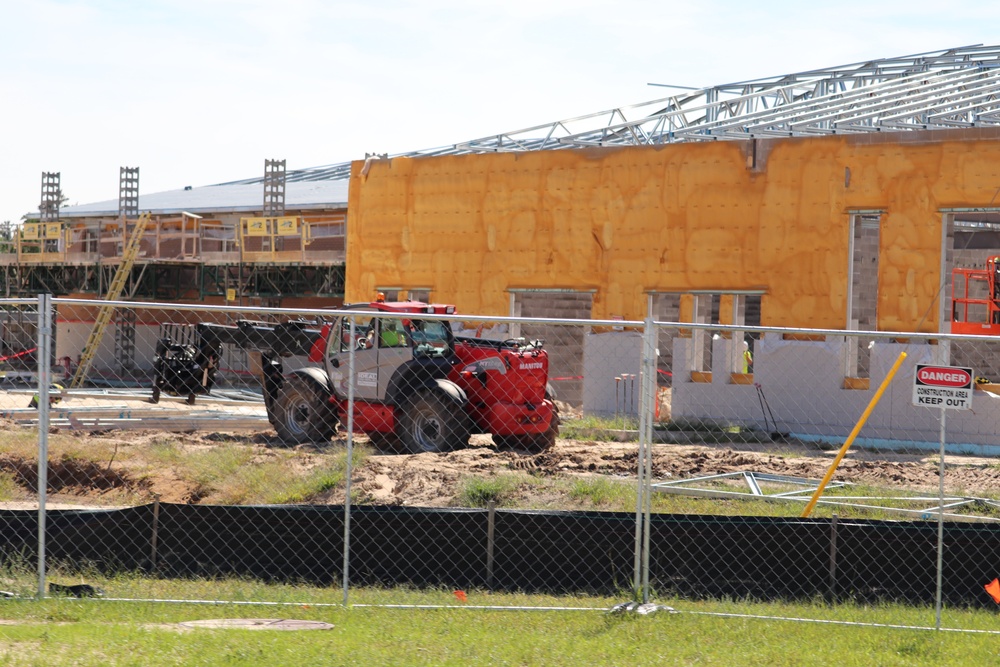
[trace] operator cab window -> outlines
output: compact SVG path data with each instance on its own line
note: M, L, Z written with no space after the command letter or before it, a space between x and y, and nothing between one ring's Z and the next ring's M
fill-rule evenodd
M350 333L350 323L349 318L344 317L342 321L341 330L341 339L340 352L347 352L352 346L356 349L361 350L373 347L378 324L378 320L374 318L367 320L355 320L355 327L353 342Z
M402 320L398 319L389 319L383 318L380 323L381 329L379 336L379 348L396 348L407 347L407 341L408 337L407 332Z
M444 356L450 353L451 347L447 329L444 322L438 321L424 321L416 320L409 322L409 335L413 343L414 351L414 357L437 357Z
M359 329L358 336L358 341L357 346L359 350L374 348L378 337L379 321L377 318L372 318Z
M349 320L346 317L341 320L340 343L339 352L346 352L351 349L352 345ZM358 332L358 329L356 325L355 332L356 336Z

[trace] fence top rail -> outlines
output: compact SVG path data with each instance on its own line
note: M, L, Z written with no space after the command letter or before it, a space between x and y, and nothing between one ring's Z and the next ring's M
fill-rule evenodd
M117 307L121 308L202 312L225 312L237 314L250 312L263 314L300 316L307 315L331 318L344 315L371 316L374 311L359 310L365 304L352 308L339 307L303 309L299 308L283 308L256 306L242 306L130 301L117 301L93 299L56 298L51 301L57 305L65 305L99 307ZM644 326L644 321L571 319L470 315L460 313L442 314L420 313L418 318L429 320L454 321L490 323L549 323L556 324L640 328ZM378 311L378 316L390 319L412 319L415 314L385 311ZM30 299L23 302L36 304L37 300Z
M998 336L965 334L917 332L840 329L819 329L747 325L727 325L715 323L703 323L655 321L654 326L665 328L677 328L719 331L753 332L797 335L806 336L830 336L839 337L860 335L868 338L891 339L929 340L998 340ZM641 321L636 325L625 321L625 326L645 326ZM620 326L623 324L620 320L616 325Z
M642 329L649 324L661 328L677 328L723 332L752 332L809 336L862 336L884 340L903 339L924 341L951 340L970 340L995 341L998 337L987 335L893 331L882 331L739 325L712 323L628 320L516 317L493 315L478 315L459 313L443 314L421 313L419 319L476 323L513 324L545 324L634 329ZM331 318L349 315L370 316L372 312L340 307L307 309L254 306L218 305L89 299L53 298L52 303L59 305L102 307L138 308L197 312L254 313L272 315L307 316ZM7 305L32 305L38 303L37 299L0 299L0 307ZM397 313L378 310L379 317L390 319L412 318L414 313Z

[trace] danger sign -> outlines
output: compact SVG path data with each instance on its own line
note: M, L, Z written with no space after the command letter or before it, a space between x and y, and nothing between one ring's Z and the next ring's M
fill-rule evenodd
M913 405L949 409L972 409L973 373L971 368L917 364L914 379Z

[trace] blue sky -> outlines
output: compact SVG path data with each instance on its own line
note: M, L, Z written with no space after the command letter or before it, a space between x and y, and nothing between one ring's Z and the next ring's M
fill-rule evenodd
M664 90L647 86L649 82L702 86L977 43L1000 44L1000 4L923 2L806 2L522 0L321 1L317 0L35 0L5 3L0 35L2 127L0 134L0 220L17 220L38 205L41 171L59 171L71 204L117 198L119 166L140 166L140 192L148 193L257 176L267 158L287 159L289 170L362 158L366 152L399 152L432 147L662 97Z

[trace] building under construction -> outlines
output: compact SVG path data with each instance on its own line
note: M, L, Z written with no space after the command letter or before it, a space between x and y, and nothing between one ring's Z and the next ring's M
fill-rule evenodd
M493 211L455 197L478 192L483 175L512 172L502 155L534 160L538 167L579 179L586 172L574 164L602 165L598 177L573 183L575 196L586 195L585 207L600 214L601 221L566 220L567 229L553 229L548 245L562 245L579 233L612 236L617 226L636 219L635 192L649 198L640 188L657 162L680 163L679 183L664 182L664 207L706 210L734 180L766 181L778 165L774 154L803 145L796 138L843 137L853 145L879 144L891 156L910 146L993 139L990 128L999 128L1000 47L974 46L872 61L690 90L642 104L492 135L436 149L372 157L356 165L347 226L351 163L288 171L283 162L267 161L263 176L223 184L141 195L137 170L122 169L118 199L60 209L59 174L44 175L39 217L22 226L0 250L4 295L17 296L43 292L103 296L121 260L130 221L141 211L152 214L123 295L134 299L234 301L291 305L300 298L338 299L345 291L345 250L352 249L346 277L351 298L367 298L374 288L417 290L460 301L465 310L498 311L507 289L528 288L583 286L603 305L594 314L643 312L605 283L626 281L588 270L536 272L489 290L466 281L457 291L443 280L463 263L449 248L483 254L463 242L463 235L480 232L484 215L496 216L487 258L506 254L512 245L496 243L525 212L496 200ZM911 164L917 174L939 169L944 180L961 177L960 192L946 198L958 220L960 230L989 230L991 197L984 201L970 189L997 189L987 172L970 182L967 164ZM561 187L552 179L548 184L489 183L495 197L514 184L530 209L531 234L543 233L568 207L548 193ZM818 173L788 184L799 189L810 179L821 189L842 181L845 193L881 186L865 182L869 172L849 165L835 177ZM887 210L884 189L851 197L829 197L833 206L871 217ZM665 271L642 278L649 288L666 282L709 285L715 278L695 278L680 262L664 260ZM667 238L646 248L650 254L703 252L718 255L705 239ZM421 202L387 202L371 197L390 174ZM426 262L400 262L401 237L409 259L437 253L434 272ZM802 216L782 211L789 224L800 229ZM827 143L817 150L821 158L845 142ZM411 214L406 232L398 225L400 213ZM673 228L676 214L668 214L659 229ZM504 258L505 264L520 268L526 258ZM695 182L684 166L701 163ZM455 232L445 245L436 233L447 229ZM457 169L461 179L442 177L443 169ZM701 214L689 226L700 227L712 221ZM726 214L744 228L747 218ZM613 259L616 249L606 248L601 257ZM631 207L616 212L613 202ZM473 290L487 296L469 299Z
M24 223L0 249L4 295L11 297L47 293L104 298L123 262L132 260L121 298L139 300L216 302L243 305L292 305L318 296L325 304L343 297L347 181L307 183L285 176L284 161L266 161L265 176L251 181L139 195L139 168L121 168L119 199L60 209L60 174L44 174L39 218ZM129 259L124 252L140 210L151 215L148 224L137 241L137 256Z
M47 173L42 175L42 198L37 218L29 219L0 243L0 264L5 297L22 297L44 293L89 299L213 303L236 306L330 307L343 303L347 181L317 183L287 182L284 161L267 160L262 179L140 196L138 168L121 168L118 200L61 209L61 174ZM68 366L82 355L101 369L132 371L148 367L152 360L136 357L136 347L160 337L164 314L121 308L114 310L112 321L100 322L101 309L62 306L56 325L57 355ZM1 352L31 368L32 356L20 353L34 346L34 318L16 310L5 313ZM92 356L88 354L88 333L113 324L113 335L98 339Z
M951 319L951 273L954 268L982 266L989 255L1000 254L1000 47L976 45L677 92L650 102L420 151L296 171L268 162L263 177L139 197L123 174L119 200L58 210L59 187L41 205L39 219L23 226L2 255L6 295L37 293L104 295L122 259L132 214L147 210L152 215L124 288L123 297L269 305L334 304L343 296L366 301L377 290L455 303L461 312L502 315L641 318L650 312L660 319L711 323L923 331L946 331Z

